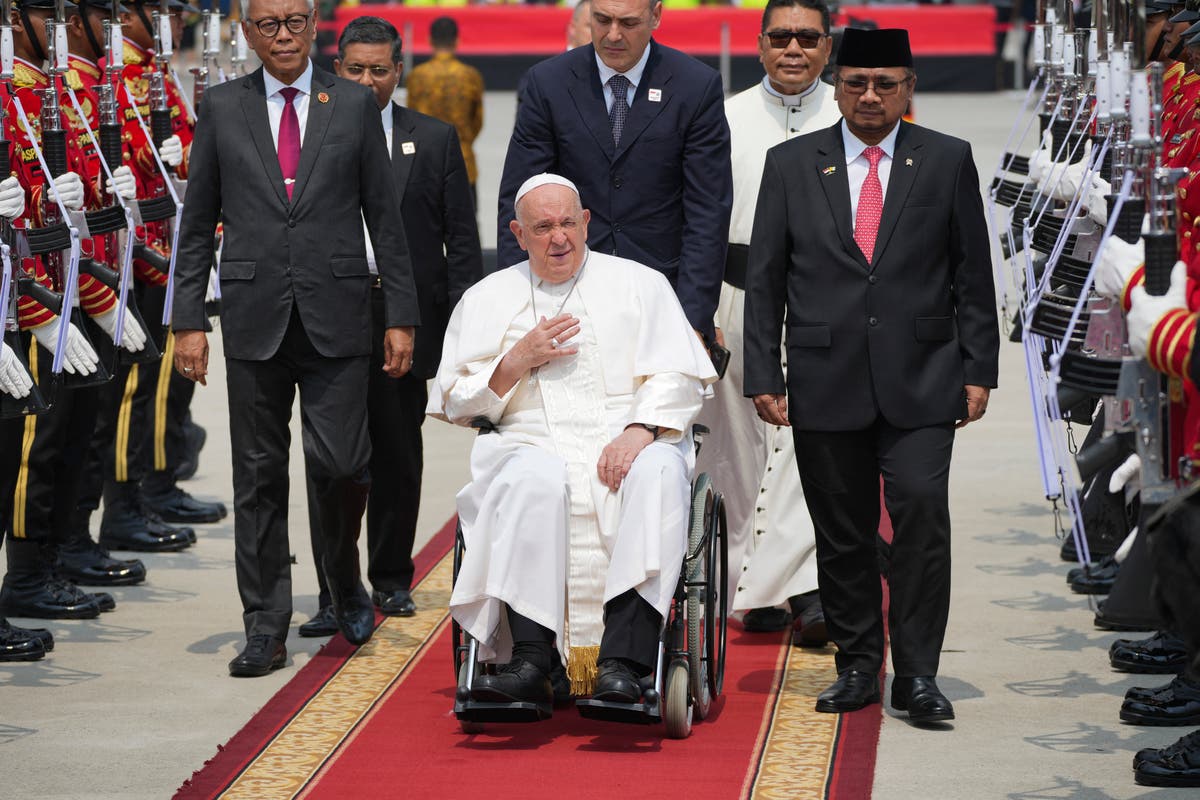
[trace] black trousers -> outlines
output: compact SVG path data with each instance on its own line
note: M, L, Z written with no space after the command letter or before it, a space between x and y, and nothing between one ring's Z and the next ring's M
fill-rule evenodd
M954 433L952 424L914 429L898 429L879 417L873 425L860 431L820 432L797 430L793 432L801 481L815 527L821 600L832 640L839 646L836 662L839 673L852 669L875 673L882 667L884 644L881 586L876 541L880 519L879 484L883 475L884 499L894 530L889 572L889 620L894 674L901 677L936 675L948 616L950 593L950 524L948 504L948 479Z
M427 401L426 380L410 374L398 379L387 376L383 371L384 312L382 290L372 292L372 349L367 386L368 426L372 452L369 464L372 490L367 501L368 578L374 590L385 592L411 589L414 569L412 557L418 516L423 466L423 443L421 430ZM320 566L324 552L323 538L312 479L307 481L310 536L320 592L319 606L330 605L330 594Z
M316 352L294 308L290 323L277 353L263 362L226 358L234 484L236 572L247 636L264 633L285 640L292 612L288 519L290 419L295 392L299 389L304 454L323 537L325 574L333 591L346 598L360 589L357 539L370 482L367 466L370 455L364 387L367 383L369 357L329 358Z

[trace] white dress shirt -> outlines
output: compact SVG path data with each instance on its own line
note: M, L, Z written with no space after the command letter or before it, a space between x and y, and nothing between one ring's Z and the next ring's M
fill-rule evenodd
M856 220L858 202L862 186L869 172L869 160L862 154L868 146L850 132L843 118L842 130L851 200L851 221ZM899 127L899 122L878 145L884 151L884 157L879 160L878 173L883 196L886 200L889 179Z
M381 119L390 158L393 151L393 121L392 104L390 103L381 110ZM364 235L366 246L366 254L369 270L372 275L378 274L371 238L364 219Z
M622 73L630 82L627 92L627 103L631 107L647 63L651 46L647 45L640 59L629 71ZM604 63L597 53L595 57L604 94L607 111L611 112L613 101L613 92L608 83L609 79L619 73Z
M313 70L312 62L309 61L303 73L291 84L284 84L264 69L263 73L269 121L273 142L278 150L279 129L283 112L286 104L280 90L290 85L300 91L293 100L293 106L297 115L301 144L304 140L311 89Z

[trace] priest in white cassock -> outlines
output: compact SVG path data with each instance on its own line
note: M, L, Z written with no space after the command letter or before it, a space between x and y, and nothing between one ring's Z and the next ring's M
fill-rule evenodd
M790 429L769 425L760 419L751 400L743 396L743 311L747 256L766 151L779 143L835 124L841 116L832 87L819 79L831 55L830 12L822 0L769 0L764 10L758 47L766 75L760 83L728 99L724 105L731 133L734 200L727 260L716 324L731 357L724 379L714 388L715 398L706 404L699 420L712 430L699 457L698 470L719 476L728 516L729 591L734 611L746 611L742 624L751 631L783 630L796 616L795 643L820 647L827 639L817 588L815 533L802 492Z
M517 192L512 230L529 260L490 275L467 291L453 313L427 410L432 416L466 426L488 420L496 431L479 435L471 454L471 481L457 496L466 552L449 605L455 620L481 644L481 659L504 664L496 674L475 680L473 699L494 702L527 701L546 707L567 693L565 682L550 682L566 660L571 691L617 702L638 702L642 692L638 679L653 670L660 627L671 602L685 553L694 457L689 430L717 375L665 277L641 264L586 249L588 214L570 180L544 173L530 178Z

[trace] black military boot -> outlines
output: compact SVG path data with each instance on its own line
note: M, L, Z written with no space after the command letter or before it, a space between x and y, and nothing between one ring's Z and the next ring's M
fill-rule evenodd
M1127 672L1150 674L1164 674L1177 673L1184 669L1188 660L1186 647L1182 639L1169 631L1162 630L1143 640L1119 639L1113 642L1109 650L1110 663L1114 669Z
M1078 567L1071 570L1068 574L1067 581L1073 592L1083 594L1108 594L1116 579L1120 565L1111 555L1098 562L1089 564L1085 567Z
M88 619L97 617L101 610L97 600L73 585L58 578L54 573L55 555L53 545L40 541L9 537L6 542L8 569L0 589L0 615L44 619Z
M1121 706L1120 720L1138 725L1159 726L1200 725L1200 683L1182 674L1161 690L1147 697L1141 698L1127 696Z
M126 586L140 584L145 580L146 570L142 561L136 559L124 560L112 558L108 552L93 541L88 530L88 516L78 513L68 539L58 547L57 571L60 576L74 583L93 586Z
M189 529L179 529L168 526L155 516L149 516L142 505L137 484L130 482L107 482L104 489L104 509L100 529L100 545L106 549L151 552L173 552L185 549L194 542L194 533Z
M0 662L33 661L43 659L47 651L41 640L33 635L29 631L11 626L4 617L0 617Z
M1135 781L1138 785L1177 787L1200 787L1200 738L1195 732L1183 737L1175 743L1155 752L1154 756L1145 758L1139 762L1135 758Z
M167 523L192 524L202 524L216 522L224 518L228 513L224 503L202 501L195 498L184 490L177 486L172 475L164 471L154 471L142 482L142 487L145 505Z

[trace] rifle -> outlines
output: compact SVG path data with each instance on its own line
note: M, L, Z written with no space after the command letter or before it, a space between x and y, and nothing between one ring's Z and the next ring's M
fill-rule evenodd
M248 59L248 46L240 19L231 18L230 25L230 51L231 77L237 77L245 74L244 64Z
M190 70L194 77L193 100L193 108L198 109L204 92L213 84L213 77L212 72L221 49L221 19L219 10L204 10L202 14L201 27L201 63L199 67L194 67Z

